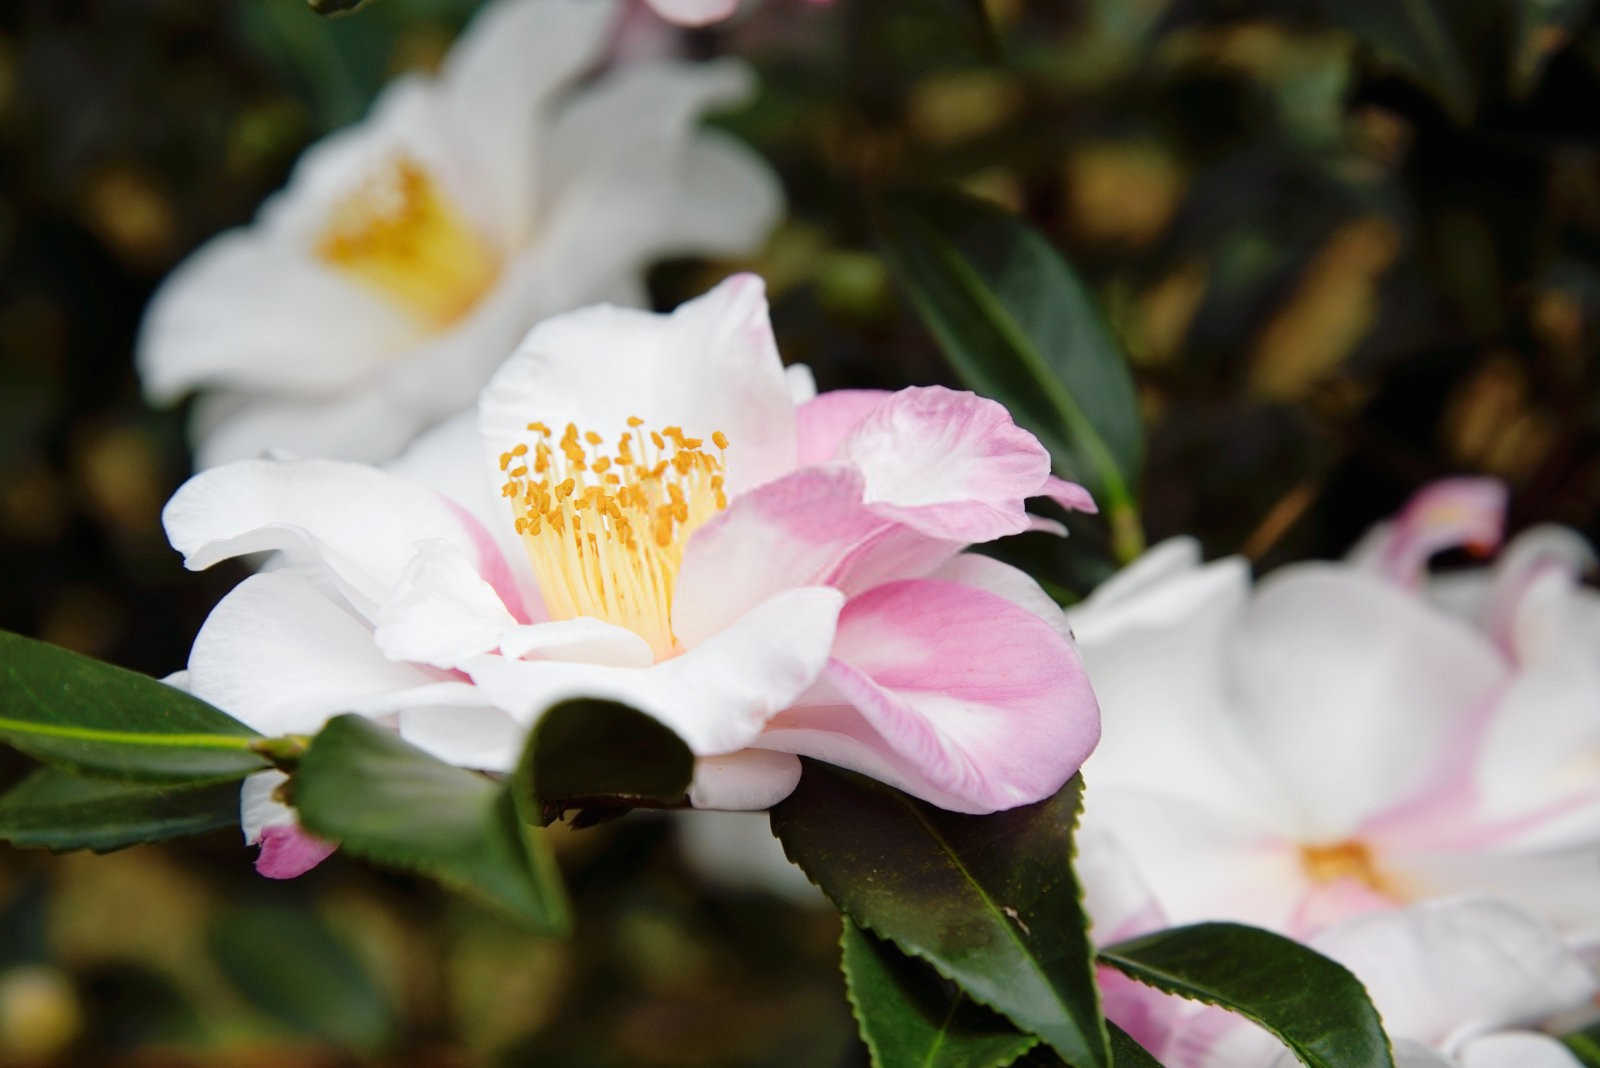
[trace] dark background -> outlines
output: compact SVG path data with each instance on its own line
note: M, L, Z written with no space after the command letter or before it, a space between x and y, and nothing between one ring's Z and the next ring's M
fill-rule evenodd
M954 381L894 288L871 240L870 196L911 181L956 183L1021 211L1054 240L1090 284L1135 370L1150 439L1141 496L1149 540L1193 532L1211 555L1243 552L1261 567L1340 552L1426 480L1462 471L1496 474L1512 487L1512 527L1554 520L1600 536L1600 28L1589 0L1258 0L990 0L985 21L969 0L840 0L831 8L771 0L730 25L683 36L689 55L742 54L763 73L762 97L719 121L761 149L785 177L792 215L754 263L662 263L650 275L659 306L671 307L738 265L767 275L784 358L811 363L823 388ZM581 923L570 944L533 940L428 887L336 859L293 885L259 881L234 834L103 857L0 853L0 1062L303 1064L864 1064L835 971L837 920L761 894L714 891L683 868L666 822L633 818L560 840ZM159 528L160 506L188 473L183 412L142 404L130 356L143 305L165 272L212 233L246 221L312 138L358 117L385 77L438 62L473 0L379 0L346 19L317 19L297 0L12 0L0 16L0 626L160 676L181 666L200 620L242 571L184 572ZM1081 592L1110 567L1091 523L1063 546L1029 534L1016 549L1058 587Z

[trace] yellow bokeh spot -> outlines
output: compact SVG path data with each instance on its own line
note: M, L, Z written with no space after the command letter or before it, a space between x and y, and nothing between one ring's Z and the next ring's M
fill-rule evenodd
M335 205L316 246L316 255L326 263L391 300L431 330L443 329L466 314L493 284L499 272L499 260L491 246L466 222L418 163L400 156Z
M711 434L713 450L704 449L705 439L687 436L677 425L647 430L636 416L608 450L601 435L569 423L559 438L543 422L528 423L532 444L520 443L498 457L505 480L501 492L512 504L515 521L551 619L591 617L625 627L645 639L659 661L678 651L670 623L673 588L689 535L727 503L724 480L726 438L719 430Z
M1366 844L1354 838L1336 843L1323 845L1301 845L1300 850L1301 863L1311 882L1322 884L1354 879L1376 893L1398 899L1398 891L1379 869L1371 850Z

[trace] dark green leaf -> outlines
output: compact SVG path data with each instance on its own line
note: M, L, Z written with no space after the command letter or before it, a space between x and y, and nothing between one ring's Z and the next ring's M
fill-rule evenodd
M1133 492L1142 465L1142 425L1130 373L1095 304L1072 270L1045 238L1016 217L984 202L952 192L903 194L883 207L880 226L887 259L920 315L960 377L976 391L1001 401L1050 451L1058 471L1090 488L1120 538L1122 556L1132 555L1141 541Z
M1600 1022L1595 1022L1586 1028L1563 1036L1561 1040L1585 1068L1600 1068Z
M1379 59L1413 80L1435 95L1457 121L1469 122L1476 105L1476 92L1468 65L1437 0L1321 0L1324 13L1331 22L1349 31Z
M79 777L55 768L40 768L0 798L0 837L17 846L62 850L87 849L103 852L131 845L195 834L239 824L239 786L232 782L189 785L130 783Z
M259 735L200 700L149 677L88 658L48 644L0 630L0 740L44 762L83 773L154 782L237 779L269 765L251 746Z
M1142 1046L1112 1021L1106 1020L1113 1063L1118 1068L1162 1068L1161 1063ZM1044 1046L1037 1046L1015 1062L1013 1068L1070 1068L1054 1051Z
M1020 1033L1002 1017L970 1000L959 988L925 964L911 958L845 919L843 923L841 964L849 997L862 1037L871 1052L873 1065L883 1068L916 1065L925 1068L1002 1068L1038 1042L1034 1037Z
M530 735L518 776L535 802L540 823L550 822L568 808L612 809L643 805L659 807L684 803L693 773L694 755L675 733L655 719L628 706L607 700L580 698L557 703L543 713Z
M231 909L219 916L210 933L210 951L223 973L255 1008L292 1031L355 1050L374 1050L392 1035L394 1019L386 998L357 957L313 911L283 906L251 906Z
M334 718L312 741L293 778L292 800L307 830L339 843L348 853L376 862L415 871L479 898L535 930L560 934L569 926L568 908L557 868L542 835L519 813L518 790L438 760L402 741L395 733L352 714Z
M1072 838L1081 800L1081 780L1076 776L1051 799L983 817L943 811L867 778L809 760L796 792L771 811L771 823L787 854L851 919L910 954L925 960L978 1001L1004 1014L1020 1029L1050 1043L1068 1062L1085 1068L1109 1064L1110 1056L1093 977L1093 962L1079 890L1072 871Z
M1318 1068L1393 1068L1393 1060L1380 1018L1360 981L1343 966L1290 939L1261 929L1230 923L1204 923L1157 932L1101 949L1100 960L1134 979L1166 992L1222 1007L1249 1018L1277 1036L1306 1064Z

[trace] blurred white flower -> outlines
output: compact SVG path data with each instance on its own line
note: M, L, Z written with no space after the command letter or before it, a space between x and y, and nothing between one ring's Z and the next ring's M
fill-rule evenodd
M741 0L648 0L649 5L664 19L681 25L696 26L708 25L728 18L741 6ZM808 0L808 2L819 6L829 4L833 0Z
M732 60L695 64L663 59L618 67L580 83L606 50L620 10L614 0L501 0L484 8L460 38L437 77L407 76L385 88L366 119L311 146L300 159L286 188L264 203L254 223L214 238L174 271L150 304L136 350L146 392L156 402L204 389L191 426L201 468L278 449L295 454L374 461L395 455L420 430L470 405L478 390L530 326L545 316L599 300L642 303L641 270L654 259L673 254L743 255L760 245L781 211L781 190L766 164L732 138L695 125L703 111L740 100L752 87L747 68Z
M1539 529L1515 539L1495 566L1429 582L1425 565L1430 554L1457 543L1488 550L1498 541L1505 491L1494 481L1454 480L1425 489L1397 520L1376 530L1348 562L1286 566L1252 588L1245 562L1232 558L1201 567L1196 544L1182 539L1158 546L1068 614L1104 713L1104 740L1086 765L1087 826L1119 841L1173 923L1229 918L1306 937L1346 917L1450 893L1479 892L1510 899L1581 943L1600 937L1600 862L1600 596L1576 581L1592 554L1568 531Z

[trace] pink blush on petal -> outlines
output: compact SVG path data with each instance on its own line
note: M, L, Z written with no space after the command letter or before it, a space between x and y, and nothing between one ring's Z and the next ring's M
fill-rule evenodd
M260 851L255 866L258 873L264 877L276 879L290 879L299 877L321 863L337 850L338 845L315 837L294 824L280 824L263 828L259 839Z

